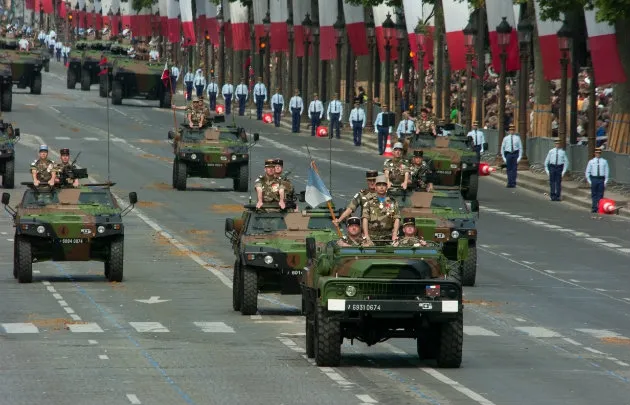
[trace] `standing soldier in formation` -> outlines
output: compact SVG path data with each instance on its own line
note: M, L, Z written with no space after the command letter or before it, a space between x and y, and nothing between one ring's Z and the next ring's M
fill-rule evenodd
M376 178L376 196L365 203L362 210L362 219L364 238L369 241L397 241L398 235L400 224L400 212L398 203L387 195L387 180L385 176L381 175Z
M350 217L346 223L347 235L343 237L337 241L337 245L341 247L350 247L369 246L373 244L361 236L361 218L357 217Z
M207 93L209 100L209 104L210 110L215 111L216 111L216 104L218 89L218 85L214 76L211 76L209 82L207 86Z
M389 127L383 125L383 115L388 112L387 105L383 104L381 107L381 111L377 115L374 124L375 132L378 137L378 147L379 155L383 155L386 145L387 138L390 132L391 133L393 128L391 126Z
M609 179L609 166L607 160L601 157L602 150L599 147L595 149L595 157L588 162L585 172L585 176L591 187L592 205L592 213L598 213L599 202L604 196L605 188Z
M55 166L56 174L56 182L64 181L64 184L59 184L62 186L66 186L79 187L79 180L75 178L67 177L64 176L66 171L74 169L75 165L71 164L70 159L70 152L68 148L62 148L60 151L61 162Z
M274 123L275 127L280 127L281 118L284 107L284 100L281 90L278 86L276 93L271 97L271 103L273 111Z
M194 77L193 83L195 87L197 97L201 97L203 96L203 92L206 86L206 80L203 74L202 69L197 69L197 70Z
M366 115L363 109L359 107L359 102L355 102L354 107L350 114L349 119L353 129L353 138L355 146L361 146L362 131L366 124Z
M395 190L406 189L410 182L409 165L406 159L402 157L403 146L401 142L394 143L393 152L394 157L391 159L387 159L384 164L384 176L387 180L388 188Z
M427 178L430 171L428 164L423 160L423 150L414 150L411 164L409 168L412 187L412 189L418 189L422 191L431 191L433 188L433 184L428 182Z
M485 138L484 133L478 129L478 122L473 120L472 126L472 130L466 136L472 139L473 150L476 152L478 160L481 161L481 155L484 151L483 146L484 148Z
M568 159L564 150L559 146L560 140L556 138L554 141L555 147L549 151L544 163L545 171L549 177L550 187L550 197L551 201L561 201L561 185L562 179L568 168Z
M415 130L416 135L425 136L436 136L436 130L435 125L433 121L429 116L429 112L427 108L422 108L420 116L416 123L416 132Z
M311 121L311 136L315 136L316 130L320 124L323 114L323 106L322 102L318 98L318 94L314 92L313 97L314 99L309 105L308 113Z
M518 135L514 133L515 129L514 125L510 123L508 133L504 138L501 147L501 154L506 165L507 175L507 188L515 188L517 180L517 166L522 157L522 146L521 139Z
M275 168L276 164L274 159L266 159L264 164L265 166L265 174L259 177L254 184L257 194L257 201L256 208L260 209L263 204L274 203L278 202L280 209L285 209L285 191L281 181L279 181L275 174Z
M221 92L225 102L225 112L226 116L231 114L232 100L234 92L234 87L230 82L230 77L228 76L226 81L227 82L223 84Z
M194 82L194 75L191 70L190 67L184 77L184 82L186 89L186 100L189 101L192 99L192 94Z
M236 88L236 96L238 100L239 106L239 116L244 116L248 94L249 91L244 78L241 78L240 84Z
M34 186L38 186L43 183L53 187L56 179L56 171L54 162L48 158L48 145L41 145L39 149L39 158L31 163L31 172Z
M375 188L376 182L376 178L378 175L378 171L367 171L366 174L367 185L368 187L359 191L354 196L347 206L344 212L337 218L332 222L338 225L340 223L346 218L352 214L356 209L360 207L362 208L366 202L376 196Z
M340 140L340 135L341 119L343 115L343 107L342 103L338 99L338 94L334 93L332 99L328 105L327 112L327 119L329 122L329 138L333 138L333 131L336 131L336 138Z
M300 120L303 113L304 105L303 101L299 94L300 94L299 89L296 89L294 95L290 100L289 106L292 118L292 133L300 133Z
M426 241L422 238L417 238L417 231L415 223L415 218L411 217L407 217L403 219L403 236L400 240L393 242L393 246L404 247L419 247L427 245Z
M267 102L268 95L266 87L262 80L262 77L258 77L258 82L254 86L253 90L254 96L254 100L256 104L257 116L257 120L262 120L263 108L264 103Z

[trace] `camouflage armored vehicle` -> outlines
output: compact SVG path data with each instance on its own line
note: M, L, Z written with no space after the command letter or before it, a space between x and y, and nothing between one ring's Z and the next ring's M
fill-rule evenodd
M11 64L3 59L0 59L0 111L4 111L9 112L12 110L12 89L13 85ZM2 52L0 49L0 54Z
M116 58L116 60L111 70L112 74L110 83L112 87L112 104L117 105L121 105L123 99L143 97L148 100L159 100L159 108L171 108L171 95L170 91L163 83L161 79L165 64L157 62L151 62L147 60L124 58Z
M14 145L19 141L20 135L19 127L14 129L11 123L4 123L0 117L0 174L2 177L2 187L6 189L14 189L15 163L15 150Z
M104 261L104 273L107 280L120 282L123 278L124 230L122 219L133 207L138 200L135 191L129 194L130 206L122 210L110 190L112 183L83 185L78 188L36 187L31 183L21 183L28 186L20 202L15 209L8 206L10 198L9 193L3 193L2 202L5 206L5 210L13 216L15 225L14 248L14 266L13 273L20 283L31 283L33 275L33 263L45 261Z
M81 90L85 91L89 91L92 84L100 83L99 73L101 69L99 63L103 55L109 56L109 50L111 45L111 41L91 40L82 40L75 43L75 50L71 51L71 56L68 61L67 76L67 89L74 89L77 82L80 82Z
M45 72L49 72L50 68L50 60L52 56L51 57L50 49L45 46L39 46L39 45L38 41L36 47L32 48L33 52L39 52L42 58L43 62L43 67Z
M468 200L476 200L478 192L479 172L479 161L476 154L472 149L470 139L462 131L458 129L452 123L442 129L449 130L451 135L442 137L437 137L422 135L417 135L411 138L409 144L409 151L421 148L424 152L424 157L433 173L430 180L434 185L451 186L457 186L461 188L462 196ZM407 156L411 159L411 153Z
M254 133L251 143L244 128L220 128L211 126L198 129L194 129L182 124L178 132L169 131L167 139L172 140L174 154L172 178L172 186L178 190L186 190L188 177L211 178L233 178L233 186L236 191L244 192L248 191L249 159L249 148L259 140L259 133ZM210 119L225 119L222 115Z
M340 247L333 241L318 249L315 239L307 238L306 245L308 263L304 272L302 284L306 321L306 354L321 367L335 367L340 365L342 339L358 340L370 346L394 338L412 338L417 340L417 352L422 360L436 359L438 367L455 368L461 365L463 338L463 314L462 291L456 264L452 266L441 253L439 245L431 242L425 247Z
M109 54L105 57L107 57L107 62L106 66L109 72L105 75L99 75L99 96L103 98L107 97L111 91L111 85L113 78L112 74L113 64L116 59L121 58L127 58L127 51L128 47L123 46L123 44L112 42L109 49Z
M464 200L458 188L437 188L432 192L415 191L408 195L402 194L393 196L399 203L402 217L416 217L416 227L419 235L428 241L432 241L442 244L443 252L447 259L460 262L461 279L464 286L474 286L476 280L477 262L477 253L476 248L477 236L476 221L479 209L479 202L475 200L469 203Z
M295 207L294 202L287 202L287 210L280 210L277 204L262 207L269 207L278 212L264 212L256 210L254 206L247 206L241 217L226 219L225 232L232 245L236 257L233 280L233 309L245 315L254 315L257 311L258 293L277 292L284 294L300 294L300 282L303 269L306 263L305 238L311 237L323 243L338 238L328 209L311 209L300 212L287 212Z
M0 61L11 64L11 77L13 84L17 84L18 88L23 89L29 87L31 94L41 94L42 82L42 76L41 71L43 67L43 60L40 51L33 51L27 52L18 50L18 40L14 38L0 37Z

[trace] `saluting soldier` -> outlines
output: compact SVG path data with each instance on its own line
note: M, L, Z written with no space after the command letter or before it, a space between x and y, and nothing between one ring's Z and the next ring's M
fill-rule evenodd
M31 172L34 186L38 186L43 183L54 186L56 178L55 164L52 160L48 159L48 145L41 145L39 149L39 158L31 163Z
M595 156L588 163L585 172L585 176L591 188L592 204L592 213L598 213L599 201L604 198L605 188L609 180L609 176L610 172L608 163L606 159L602 158L601 159L602 149L598 147L595 150Z
M417 231L415 223L415 218L411 217L407 217L403 219L403 236L400 240L392 242L394 246L403 247L419 247L427 245L426 241L422 238L417 238Z
M376 182L376 178L378 175L378 171L366 171L366 178L368 187L367 189L363 189L356 193L352 199L347 206L344 212L337 218L332 221L336 224L341 223L344 219L351 215L357 208L362 207L367 201L376 196L375 187Z
M211 76L207 86L207 92L209 100L210 108L211 110L215 111L216 107L216 103L218 90L218 85L214 76Z
M428 116L429 112L427 108L422 108L421 113L419 118L416 122L416 132L415 130L416 135L432 136L436 136L436 129L433 120Z
M275 94L271 98L271 103L273 111L274 123L275 127L280 127L281 118L284 107L284 99L281 93L281 89L278 87Z
M285 191L281 181L279 181L275 174L275 168L276 164L274 159L266 159L264 163L265 169L265 174L259 177L254 184L257 194L257 201L256 208L260 209L263 204L274 203L278 203L281 209L285 209Z
M257 120L262 120L263 110L263 104L267 102L267 89L265 85L262 80L262 77L258 77L258 81L255 85L253 89L254 96L254 100L256 104L257 116Z
M292 183L288 178L283 172L283 160L278 158L273 160L274 164L274 173L277 179L280 180L284 188L284 192L285 196L289 197L293 196L294 190Z
M365 203L362 209L362 222L364 239L372 241L384 241L382 240L395 241L398 239L398 234L400 223L400 212L398 204L395 200L387 196L388 183L385 175L381 175L376 178L376 196Z
M361 235L361 218L357 217L350 217L346 223L347 235L342 237L337 241L337 245L341 247L349 247L370 246L373 244Z
M427 181L427 177L430 172L430 169L428 165L423 159L423 150L414 150L412 159L410 167L410 173L411 183L413 187L418 189L422 191L431 191L433 188L433 184Z
M550 197L551 201L561 201L561 186L562 178L565 174L568 168L568 159L565 151L560 146L560 141L557 137L554 141L555 147L549 151L544 163L545 171L549 177L550 187Z
M70 169L74 169L76 166L70 163L70 152L68 148L62 148L60 151L61 162L55 166L56 174L56 181L58 184L61 180L65 171ZM64 177L64 184L59 184L62 186L68 186L79 187L79 179L70 177Z
M387 159L384 164L384 176L386 177L388 184L388 188L395 189L402 189L406 190L410 180L409 171L409 164L407 160L402 157L403 144L399 142L394 144L393 151L394 158L390 159Z

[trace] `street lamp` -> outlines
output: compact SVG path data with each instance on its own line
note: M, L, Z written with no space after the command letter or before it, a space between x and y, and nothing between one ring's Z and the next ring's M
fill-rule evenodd
M467 26L463 29L465 46L467 50L466 55L466 74L467 78L466 91L466 114L465 124L468 132L472 127L472 62L474 55L474 47L478 30L476 26L476 22L471 15Z
M498 42L500 49L500 57L501 65L500 69L499 92L499 148L502 143L505 136L505 117L506 95L506 69L507 51L510 41L511 33L513 29L510 24L506 21L506 17L502 17L501 23L495 28L498 35Z
M416 40L418 48L418 72L417 95L417 107L416 112L418 117L421 108L424 103L424 84L425 80L424 75L424 62L425 50L426 33L424 25L419 21L414 31L416 36Z
M295 54L294 53L294 28L292 16L288 16L290 17L286 20L289 43L289 64L288 91L293 92L293 87L294 77L293 66ZM290 94L289 92L284 94Z
M397 38L398 64L399 68L398 77L394 78L395 83L401 75L403 78L403 89L401 89L395 93L400 95L396 108L401 110L399 116L402 120L402 114L405 110L403 101L406 100L406 90L408 87L407 72L408 74L407 59L404 55L404 48L406 32L406 26L403 13L397 12L396 34Z
M311 39L311 30L312 22L310 18L310 14L306 12L306 15L302 23L304 34L304 62L303 66L304 70L303 74L302 97L306 104L306 99L309 89L308 85L309 65L309 58ZM304 112L305 116L308 117L308 109L305 107Z
M374 88L374 84L375 44L375 26L372 15L365 23L368 41L369 50L368 79L367 98L368 96L367 105L367 126L371 127L373 122L373 110ZM348 97L349 102L352 103L352 99Z
M221 7L216 17L217 22L219 29L219 72L218 76L221 86L225 84L225 62L224 64L225 56L225 32L224 20L223 7Z
M520 163L522 169L529 170L529 165L527 154L527 139L528 135L527 124L527 107L529 96L529 49L531 42L533 29L533 25L528 18L523 18L517 26L519 41L521 65L520 70L519 111L519 132L523 139L523 155Z
M566 148L566 134L567 102L567 88L568 52L570 50L572 41L572 33L566 20L565 21L557 33L558 43L561 54L560 60L561 64L560 106L559 111L559 123L558 134L561 148Z
M391 68L391 41L395 36L395 32L396 28L395 24L391 18L391 14L388 13L385 20L382 25L383 35L385 42L386 65L385 70L385 95L382 104L391 105L390 94Z
M344 34L345 24L343 19L340 13L338 13L337 19L333 26L335 31L336 43L336 52L337 50L336 59L336 71L335 76L337 93L340 98L341 92L341 59L342 43L342 39Z

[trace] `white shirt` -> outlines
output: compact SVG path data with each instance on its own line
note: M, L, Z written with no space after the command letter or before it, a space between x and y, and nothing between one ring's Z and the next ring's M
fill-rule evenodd
M264 102L268 101L267 100L267 91L266 86L262 83L256 83L253 90L255 96L264 96Z
M382 122L383 112L379 112L381 113L378 113L374 123L375 133L378 133L378 126L382 126ZM389 127L389 133L391 133L393 129L392 127Z
M207 86L207 90L208 94L213 93L218 93L218 85L216 82L212 81L210 81Z
M22 50L28 51L29 47L29 42L27 39L23 38L19 40L19 49Z
M55 49L62 49L63 47L63 46L62 42L58 41L60 42L56 42L55 47Z
M234 88L232 84L223 84L221 92L223 97L226 98L226 96L231 96L233 93L234 95Z
M51 47L51 46L54 47L56 43L55 39L51 39L53 38L49 39L48 46Z
M350 123L352 124L356 121L362 121L362 128L364 128L366 124L366 118L364 110L361 108L354 108L351 112L349 118Z
M300 114L304 113L303 112L304 106L303 101L301 97L296 95L297 96L294 96L290 99L289 108L293 109L295 108L299 108L300 110Z
M414 132L415 132L415 125L413 121L406 119L408 120L402 120L399 124L397 128L397 132L398 138L400 138L402 134L410 134Z
M321 119L323 115L323 105L321 101L319 100L313 100L309 105L309 110L308 108L309 116L311 116L311 114L319 114L319 118Z
M56 35L57 35L55 31L54 30L50 30L49 35L50 38L56 39Z
M184 82L193 82L194 80L194 74L191 72L187 72L184 77Z
M205 78L201 70L198 70L195 75L193 80L193 84L196 86L202 86L205 88L206 83Z
M481 152L484 152L483 145L485 142L485 138L484 133L480 130L476 129L478 130L472 129L467 135L467 136L472 138L473 144L475 146L481 146Z
M171 76L176 78L174 79L177 79L179 77L180 73L180 71L178 67L176 66L172 66L171 69Z
M504 161L507 162L505 156L505 152L513 152L518 151L519 155L517 161L520 162L522 155L522 145L521 140L519 135L515 134L506 135L503 140L501 148L501 155Z
M604 176L605 178L604 182L605 186L608 182L609 176L609 166L605 158L599 158L595 157L588 162L585 172L585 176L589 184L591 184L590 176Z
M549 172L548 166L549 164L556 165L564 165L562 173L564 175L568 168L568 159L566 153L563 149L554 147L549 151L544 163L544 167L548 176Z
M277 93L272 96L271 101L272 106L276 104L280 104L281 108L281 110L284 110L284 99L282 95L278 93Z
M236 95L239 96L245 96L246 101L248 98L248 88L246 84L242 83L236 87Z
M71 48L67 46L64 46L62 50L62 54L66 56L69 56L69 54L71 50Z
M328 104L327 113L327 120L330 120L330 115L331 113L338 114L341 118L343 115L343 107L342 103L338 100L333 100Z
M149 54L151 60L158 60L159 58L159 51L158 51L154 49L150 51Z

